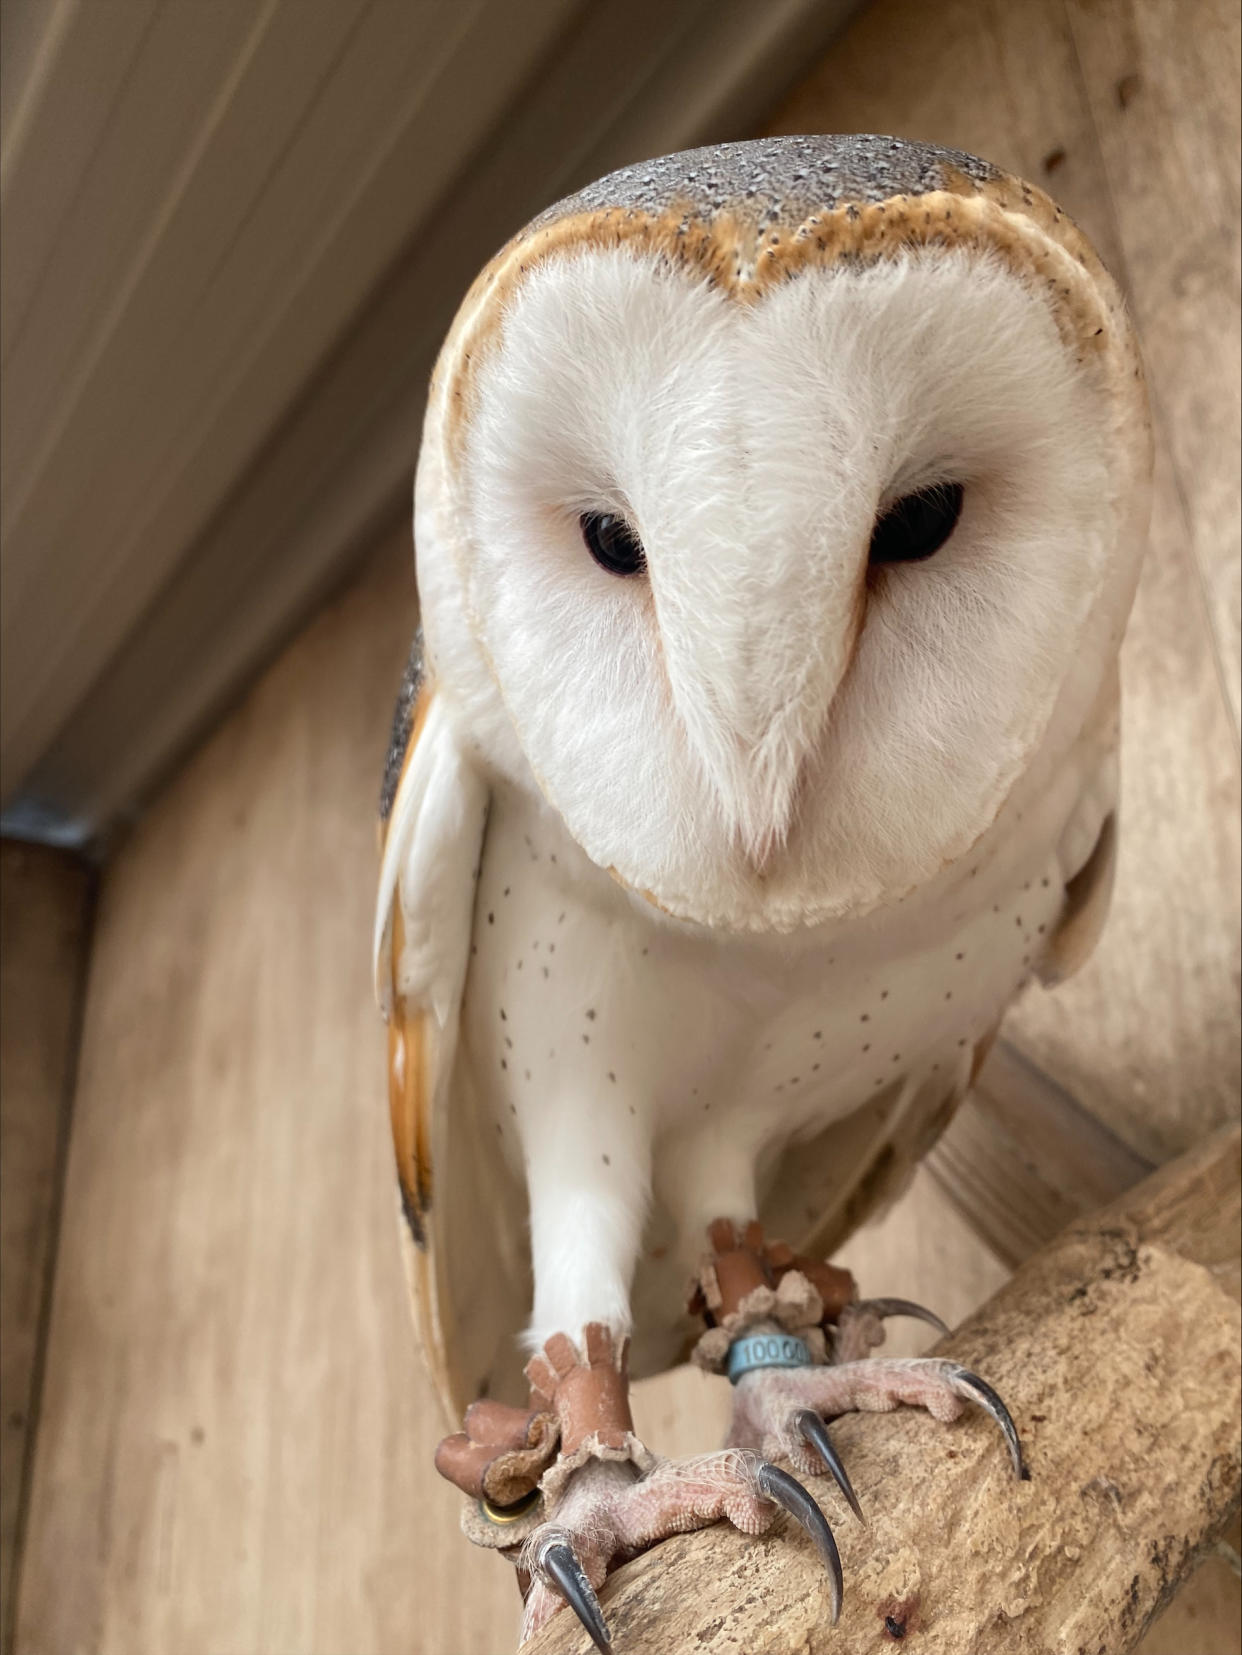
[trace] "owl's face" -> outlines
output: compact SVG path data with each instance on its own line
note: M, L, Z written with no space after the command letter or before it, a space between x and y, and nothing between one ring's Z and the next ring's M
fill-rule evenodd
M468 416L430 421L417 524L425 623L438 674L459 696L486 757L519 784L536 786L592 860L679 918L736 928L779 929L864 910L922 886L978 843L1037 756L1077 733L1107 670L1131 590L1138 545L1121 545L1136 460L1119 438L1115 387L1099 356L1082 351L1046 294L985 247L913 247L879 260L811 263L745 298L648 246L568 244L513 283L468 375Z

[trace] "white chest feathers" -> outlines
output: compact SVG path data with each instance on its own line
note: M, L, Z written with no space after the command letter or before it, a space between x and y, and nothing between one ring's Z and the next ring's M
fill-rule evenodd
M549 1155L560 1163L567 1190L615 1186L622 1204L649 1180L663 1218L697 1247L704 1223L732 1202L745 1211L792 1147L891 1088L915 1091L939 1074L945 1094L960 1092L976 1048L990 1037L1006 1006L1040 962L1064 904L1065 789L1033 829L969 867L933 901L790 939L714 934L671 922L589 865L552 814L506 792L494 800L480 870L464 1005L462 1058L471 1088L512 1164L530 1176Z

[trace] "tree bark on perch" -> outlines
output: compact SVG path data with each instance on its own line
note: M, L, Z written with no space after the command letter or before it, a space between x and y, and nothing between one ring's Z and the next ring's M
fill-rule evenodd
M1169 1165L1109 1206L1075 1223L1028 1261L989 1303L936 1349L986 1376L1008 1402L1023 1438L1031 1480L1017 1485L992 1423L973 1411L947 1427L916 1411L843 1417L832 1430L864 1508L867 1527L853 1519L830 1481L808 1481L836 1532L845 1571L845 1599L840 1624L832 1628L822 1568L799 1532L781 1528L755 1541L723 1525L672 1539L615 1572L601 1593L617 1655L875 1655L901 1647L947 1655L1124 1655L1236 1512L1242 1483L1242 1359L1240 1323L1240 1135L1234 1126ZM531 1655L578 1655L584 1635L571 1614L560 1614L528 1647Z

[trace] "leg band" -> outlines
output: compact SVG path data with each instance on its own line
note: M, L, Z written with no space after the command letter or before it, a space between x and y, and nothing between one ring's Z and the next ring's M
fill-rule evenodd
M750 1334L734 1340L729 1347L725 1372L732 1383L736 1384L746 1373L760 1369L779 1367L807 1367L813 1365L811 1351L803 1340L791 1334L771 1332Z
M692 1360L709 1371L737 1373L774 1363L729 1354L734 1343L756 1328L767 1334L792 1336L808 1353L797 1365L813 1365L827 1360L826 1332L834 1326L845 1307L858 1299L853 1275L824 1262L801 1257L783 1242L765 1242L760 1224L752 1221L739 1231L732 1221L720 1219L708 1227L712 1252L703 1258L687 1308L703 1316L708 1328L694 1348Z

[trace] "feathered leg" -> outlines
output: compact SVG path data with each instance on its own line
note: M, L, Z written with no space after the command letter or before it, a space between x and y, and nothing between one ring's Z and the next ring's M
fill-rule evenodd
M626 1359L630 1286L648 1193L650 1159L644 1122L638 1109L549 1110L524 1136L531 1204L536 1299L530 1340L537 1347L526 1369L532 1392L527 1411L483 1401L467 1412L466 1430L440 1444L439 1469L474 1499L462 1521L472 1540L506 1551L528 1583L523 1640L568 1602L599 1649L609 1647L608 1632L597 1594L610 1569L668 1536L726 1519L749 1535L764 1532L783 1508L807 1531L827 1566L834 1613L840 1609L841 1566L830 1528L812 1497L793 1477L755 1453L733 1449L681 1462L658 1460L634 1434L629 1410Z

